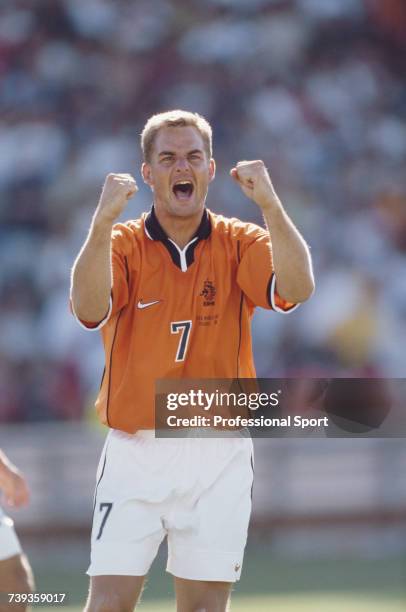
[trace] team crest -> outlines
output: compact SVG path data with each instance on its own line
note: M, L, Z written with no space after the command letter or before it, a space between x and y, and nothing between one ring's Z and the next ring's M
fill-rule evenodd
M203 306L210 306L215 304L216 289L214 285L211 281L207 279L204 283L203 289L201 293L199 295L204 298Z

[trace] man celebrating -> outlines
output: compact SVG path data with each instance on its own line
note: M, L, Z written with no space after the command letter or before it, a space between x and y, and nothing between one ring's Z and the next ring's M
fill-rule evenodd
M168 535L168 571L174 575L178 612L225 612L232 584L240 575L251 507L252 449L251 439L155 439L154 434L154 385L157 378L220 378L255 377L251 343L250 323L255 305L285 313L310 297L314 288L311 258L305 242L285 212L262 160L240 162L230 173L243 192L261 208L267 228L217 215L205 208L208 187L215 175L211 128L203 117L186 111L172 111L150 117L140 138L144 157L142 176L153 192L153 209L138 220L113 225L137 190L136 182L130 174L108 174L86 241L74 265L72 275L71 302L75 315L87 329L102 329L107 364L96 404L100 418L110 428L99 466L92 537L91 586L86 612L134 610L143 582L163 538Z

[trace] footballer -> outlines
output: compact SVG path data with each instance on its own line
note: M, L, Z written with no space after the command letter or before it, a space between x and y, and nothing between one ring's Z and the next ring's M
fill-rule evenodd
M218 214L206 207L207 190L217 171L212 151L212 130L207 120L195 113L178 110L153 115L146 123L140 140L143 154L142 177L152 192L152 207L139 218L122 224L116 221L138 189L132 175L112 172L107 176L86 239L72 268L71 305L75 316L86 329L101 330L105 353L105 369L96 405L100 419L109 429L98 470L91 543L90 590L85 612L111 612L133 610L139 600L145 579L162 539L168 538L167 571L173 574L178 612L223 612L228 609L231 587L240 577L250 515L253 472L252 443L249 438L154 438L154 385L156 379L255 377L250 325L254 309L258 306L280 313L290 313L315 290L309 247L287 214L273 186L268 170L262 160L240 161L230 172L231 179L261 211L264 219L264 227Z

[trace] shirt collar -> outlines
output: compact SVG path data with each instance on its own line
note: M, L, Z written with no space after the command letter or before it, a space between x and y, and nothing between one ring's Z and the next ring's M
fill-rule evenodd
M153 240L158 240L166 243L169 239L159 222L156 215L154 206L153 205L150 211L145 218L145 229L149 238ZM205 208L203 212L202 218L196 232L191 239L196 238L199 240L206 239L211 235L211 223L209 214L207 209Z

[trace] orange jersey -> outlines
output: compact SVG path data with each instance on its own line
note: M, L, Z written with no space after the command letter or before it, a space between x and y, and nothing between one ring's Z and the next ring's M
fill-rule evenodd
M251 320L255 306L286 312L296 306L281 299L276 292L268 232L257 225L223 217L206 209L196 234L183 250L166 236L152 210L137 220L115 225L112 234L112 253L113 283L110 310L105 320L97 326L81 321L88 328L101 328L105 350L106 366L96 406L102 422L113 428L132 433L140 429L154 428L155 380L167 378L253 378L255 374L251 342Z

